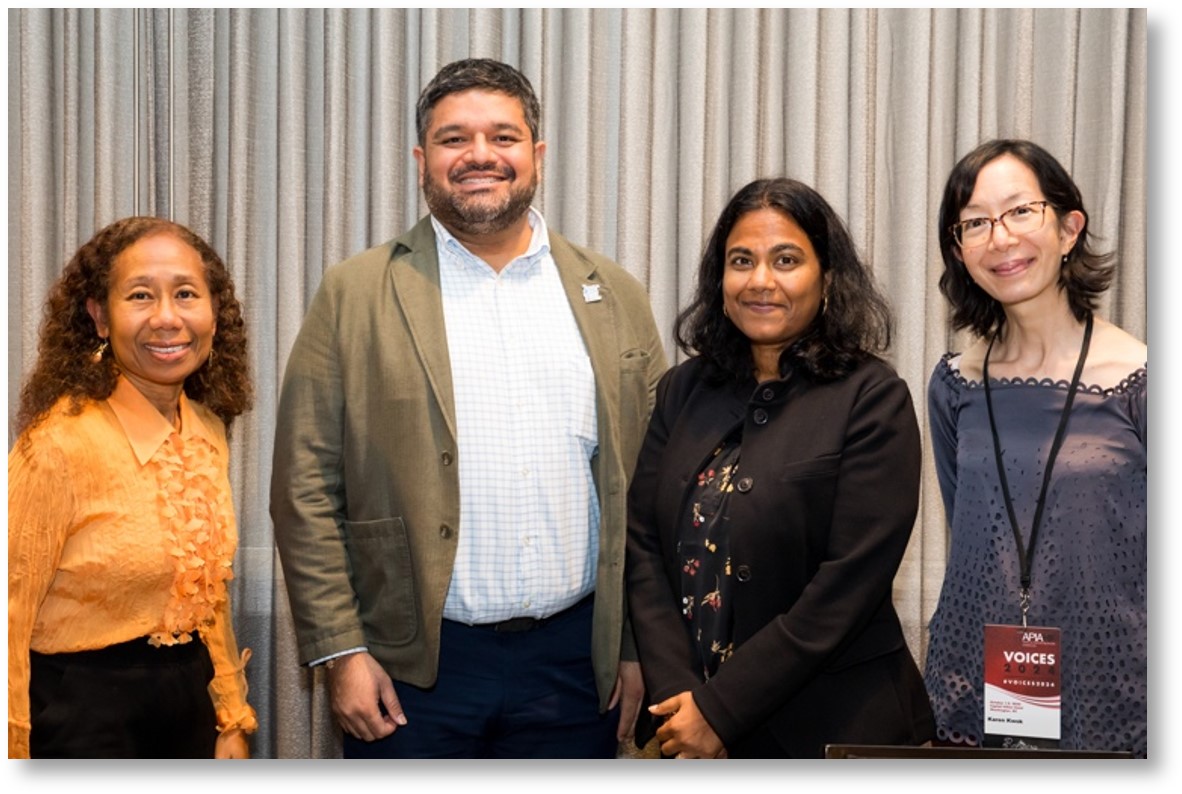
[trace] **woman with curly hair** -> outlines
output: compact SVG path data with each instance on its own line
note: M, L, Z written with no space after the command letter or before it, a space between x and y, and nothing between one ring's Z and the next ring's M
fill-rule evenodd
M892 583L909 540L918 507L921 442L908 387L879 356L890 342L890 315L840 218L814 189L791 179L754 181L739 191L722 212L702 256L694 299L678 318L676 335L683 352L696 354L663 377L629 493L627 573L630 613L662 754L678 757L821 757L827 743L922 744L935 732L927 696L892 603Z
M974 335L962 353L946 353L933 369L928 388L929 418L936 470L951 533L945 580L932 621L925 676L938 725L937 743L955 746L1022 743L1055 745L1066 750L1147 752L1147 345L1095 313L1114 273L1113 255L1094 251L1081 192L1065 168L1045 149L1026 139L1000 139L981 144L957 162L946 182L937 225L944 269L938 285L950 304L952 325ZM1044 679L1009 685L1020 696L1047 696L1046 683L1058 683L1059 708L1043 710L1043 719L1013 730L1005 702L989 710L986 703L1010 698L1002 681L985 682L985 671L1004 658L1007 635L1023 636L1026 626L1054 629L1062 644L1039 649L1059 662L1040 671Z
M50 291L41 328L37 363L22 390L17 422L19 437L9 455L9 757L249 757L246 735L257 728L256 714L246 701L245 665L250 651L238 652L227 587L238 538L227 469L227 428L252 403L244 324L229 273L217 253L191 230L165 219L132 216L106 226L76 252Z

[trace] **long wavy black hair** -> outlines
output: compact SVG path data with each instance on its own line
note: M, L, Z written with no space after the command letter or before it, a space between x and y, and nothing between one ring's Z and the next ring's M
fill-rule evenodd
M757 179L739 190L724 208L713 229L700 261L696 290L692 301L676 319L675 338L680 348L688 354L696 353L712 364L717 375L744 381L752 377L754 364L750 340L723 314L723 282L726 240L740 218L750 212L769 208L780 212L800 226L812 244L827 283L823 307L803 335L781 352L780 375L790 370L802 372L821 382L842 379L863 359L883 353L889 347L892 321L888 304L878 290L868 269L862 262L845 224L824 198L812 188L791 178Z
M960 212L970 201L980 172L986 165L1002 156L1011 155L1031 169L1057 220L1072 211L1078 211L1084 216L1084 223L1060 270L1059 287L1065 291L1072 314L1080 321L1097 309L1100 298L1110 285L1114 272L1114 254L1093 252L1088 230L1088 217L1079 188L1059 161L1039 145L1025 139L997 139L983 143L964 156L955 166L947 179L939 212L937 233L945 269L938 282L940 290L950 303L952 310L951 321L954 329L968 328L981 337L987 337L1004 326L1005 316L1002 305L974 282L959 254L959 247L950 228L959 221Z
M111 222L77 250L49 291L40 328L37 361L22 389L16 423L19 434L37 425L62 396L70 397L70 410L76 414L88 400L106 400L116 387L119 372L110 347L96 363L92 358L101 341L87 306L88 299L107 305L111 270L118 255L141 239L160 234L170 235L193 248L202 260L215 311L216 325L211 358L184 381L184 393L191 399L205 405L224 422L228 430L234 418L252 407L253 392L247 355L247 337L241 307L235 295L233 281L221 257L202 238L184 226L163 218L134 216Z

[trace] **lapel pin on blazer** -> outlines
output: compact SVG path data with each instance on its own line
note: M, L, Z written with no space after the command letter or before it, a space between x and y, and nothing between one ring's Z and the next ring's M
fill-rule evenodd
M602 298L600 292L600 285L596 284L584 284L582 287L583 298L586 303L600 302Z

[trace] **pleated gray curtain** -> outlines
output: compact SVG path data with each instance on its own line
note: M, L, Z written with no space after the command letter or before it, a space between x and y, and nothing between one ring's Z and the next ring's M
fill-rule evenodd
M463 56L489 56L515 64L532 79L543 105L542 137L549 142L538 203L553 228L620 261L646 285L671 359L673 319L691 294L700 248L722 204L753 177L789 175L814 185L841 212L894 307L898 324L891 359L910 386L926 434L924 398L928 375L941 354L965 343L950 333L937 279L942 268L934 226L944 178L959 157L986 138L1032 137L1061 159L1079 182L1101 243L1118 254L1119 270L1102 312L1143 340L1146 334L1146 11L1142 9L824 9L565 9L195 10L9 10L9 282L8 307L9 443L21 378L33 365L42 304L49 286L73 251L106 222L131 214L160 214L189 225L225 255L246 310L258 404L234 429L232 474L241 538L233 591L240 642L255 649L248 676L261 724L253 752L265 757L332 757L340 750L321 681L296 665L291 622L267 508L276 397L288 351L325 266L398 234L424 213L413 160L415 99L440 65ZM932 467L927 455L921 514L894 591L912 651L922 665L928 623L943 577L947 531Z

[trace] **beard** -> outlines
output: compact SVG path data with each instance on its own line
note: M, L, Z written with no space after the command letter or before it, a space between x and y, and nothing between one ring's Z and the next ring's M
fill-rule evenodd
M423 179L424 197L430 211L445 227L467 235L485 235L501 232L521 220L529 209L538 186L538 177L536 169L529 184L511 187L508 195L500 199L481 194L464 194L448 190L446 186L433 179L429 172L424 172ZM458 179L470 170L489 170L471 168L457 170L448 175L449 181ZM516 172L506 165L500 174L510 180L516 179Z

